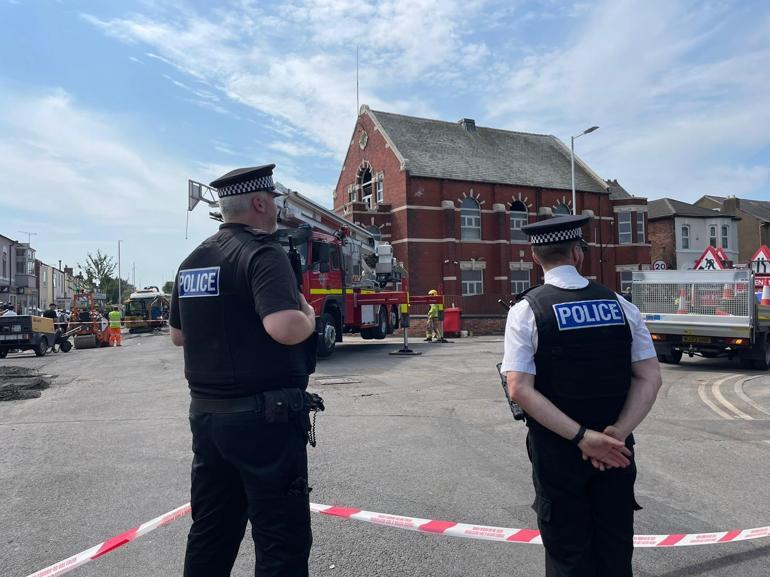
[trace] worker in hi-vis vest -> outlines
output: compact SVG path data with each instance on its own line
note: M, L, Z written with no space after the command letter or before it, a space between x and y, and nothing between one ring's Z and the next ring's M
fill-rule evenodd
M110 346L122 346L121 325L121 314L118 306L114 305L112 310L108 313L109 327L109 342Z
M428 312L428 316L426 328L426 336L425 341L428 342L434 341L435 342L447 342L443 337L439 319L439 304L431 304ZM431 289L427 294L433 296L438 295L438 293L435 289Z

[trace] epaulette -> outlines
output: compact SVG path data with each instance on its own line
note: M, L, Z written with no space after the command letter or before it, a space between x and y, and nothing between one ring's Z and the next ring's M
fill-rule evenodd
M515 295L514 296L513 303L517 303L522 300L523 300L526 295L533 290L543 286L542 284L538 284L530 287L522 292Z

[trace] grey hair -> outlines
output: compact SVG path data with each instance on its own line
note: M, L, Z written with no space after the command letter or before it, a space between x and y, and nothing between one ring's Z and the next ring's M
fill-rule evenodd
M260 193L256 192L250 193L228 196L219 199L219 205L223 218L226 222L235 219L249 211L253 198Z

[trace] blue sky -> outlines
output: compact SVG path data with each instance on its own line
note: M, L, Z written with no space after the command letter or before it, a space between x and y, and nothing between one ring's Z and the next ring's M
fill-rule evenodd
M6 180L0 190L0 234L24 240L30 230L40 259L52 264L84 262L86 252L98 249L116 256L121 238L124 276L135 262L137 284L158 284L170 279L181 258L216 228L202 205L191 214L189 240L185 240L186 179L206 182L235 167L275 162L277 180L328 205L356 117L356 45L360 55L360 101L375 109L453 121L467 116L484 126L553 134L564 140L596 123L600 130L577 141L577 153L604 178L616 178L633 194L653 199L668 196L691 202L708 193L770 200L770 3L763 1L607 1L389 0L375 3L362 0L187 2L156 0L110 2L0 0L0 170Z

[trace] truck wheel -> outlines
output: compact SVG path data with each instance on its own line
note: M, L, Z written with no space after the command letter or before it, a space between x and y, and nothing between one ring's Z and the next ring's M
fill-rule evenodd
M41 357L46 355L49 347L47 338L42 336L40 340L34 351L36 356Z
M374 338L374 334L373 333L374 329L370 328L362 328L360 332L362 339L366 340L370 340Z
M670 364L679 364L681 360L683 354L681 350L672 350L668 356Z
M334 317L328 313L323 313L321 320L321 331L318 338L317 353L318 357L324 358L331 356L335 348L336 340L336 327Z
M372 329L373 338L380 340L386 338L388 330L388 323L387 312L385 307L380 307L378 315L378 325Z
M68 340L66 340L61 342L60 346L60 350L65 353L69 352L72 348L72 343Z
M754 363L754 367L759 370L767 371L770 366L770 342L768 341L768 337L765 337L759 347L759 358L755 359Z
M398 306L394 305L391 309L391 324L390 329L391 333L396 330L400 328L400 318Z

